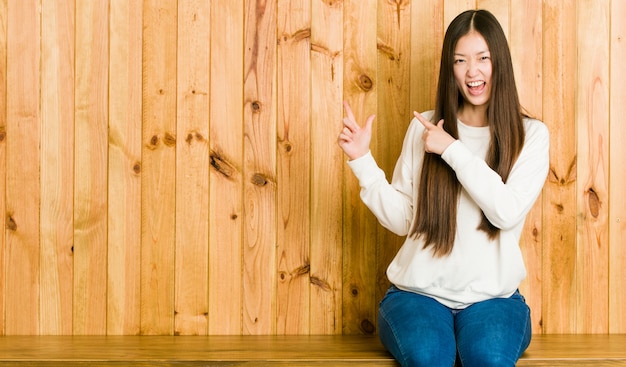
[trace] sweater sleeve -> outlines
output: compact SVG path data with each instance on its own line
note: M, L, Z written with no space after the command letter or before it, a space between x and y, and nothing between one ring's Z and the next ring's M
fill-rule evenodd
M423 126L413 119L405 136L401 153L394 170L390 184L386 178L384 171L379 168L370 151L360 158L347 162L349 166L357 178L361 187L360 196L363 202L377 218L380 224L394 233L401 236L408 234L413 217L414 193L413 181L415 176L415 164L414 159L421 159L423 152L417 153L422 140L415 138Z
M510 173L506 184L496 172L489 167L483 159L474 155L470 151L462 142L457 140L444 151L442 157L454 170L460 183L463 187L482 210L490 222L496 227L507 230L524 220L541 191L548 173L549 165L549 133L544 124L536 120L525 120L526 136L524 146Z

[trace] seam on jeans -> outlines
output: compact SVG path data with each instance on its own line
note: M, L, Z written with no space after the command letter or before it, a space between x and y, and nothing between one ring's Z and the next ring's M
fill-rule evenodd
M395 324L392 328L392 325L387 317L387 313L384 309L380 309L380 316L382 316L389 327L390 329L396 344L401 355L402 361L398 361L402 366L406 366L407 365L406 358L404 350L405 349L402 343L400 343L400 339L397 336L395 332ZM398 358L397 356L396 359Z
M523 328L524 332L521 335L520 341L519 341L517 350L517 354L516 361L517 359L518 361L521 356L521 351L522 343L526 335L528 327L528 323L530 322L530 308L524 303L526 307L526 312L525 323Z
M457 349L456 347L458 357L461 362L461 366L464 366L465 364L462 354L459 348L458 347L458 341L457 343Z

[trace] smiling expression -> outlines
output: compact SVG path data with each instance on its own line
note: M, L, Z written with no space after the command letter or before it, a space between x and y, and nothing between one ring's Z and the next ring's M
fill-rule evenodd
M492 68L491 55L487 44L483 36L475 31L471 31L459 39L456 45L454 53L454 76L458 87L464 98L465 104L469 104L476 107L486 107L491 95L491 84Z

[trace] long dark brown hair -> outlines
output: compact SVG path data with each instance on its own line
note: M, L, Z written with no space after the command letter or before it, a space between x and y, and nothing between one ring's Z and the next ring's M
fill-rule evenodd
M441 119L445 120L444 129L453 137L458 140L457 114L464 100L455 80L453 69L455 47L459 39L473 30L481 34L489 47L492 65L491 93L487 109L487 119L491 137L486 159L486 163L500 175L505 183L522 148L524 140L523 115L517 92L509 47L504 33L496 18L490 12L483 10L468 10L457 16L450 24L445 35L442 50L435 111L432 121L435 123ZM425 152L423 166L419 178L418 201L410 236L423 238L425 248L432 246L434 255L440 257L448 255L452 250L455 240L458 198L461 188L454 172L439 155ZM477 229L485 231L490 239L495 239L499 234L499 229L489 222L483 212L483 218Z

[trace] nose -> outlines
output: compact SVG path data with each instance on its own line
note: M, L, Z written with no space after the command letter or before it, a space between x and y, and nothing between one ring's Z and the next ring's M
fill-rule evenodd
M472 77L477 75L478 73L478 63L474 60L469 60L467 63L467 68L466 72L468 77Z

